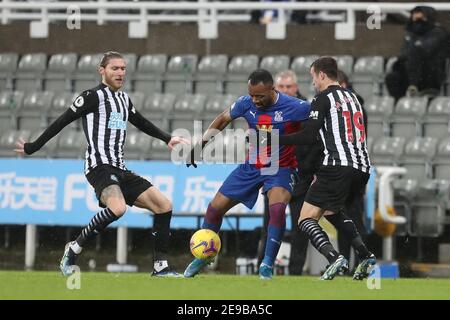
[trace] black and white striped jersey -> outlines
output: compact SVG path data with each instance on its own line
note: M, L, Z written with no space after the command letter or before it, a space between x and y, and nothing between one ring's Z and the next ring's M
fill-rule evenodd
M337 85L333 85L317 95L312 102L310 118L315 119L323 118L323 124L319 131L324 147L324 156L323 165L332 166L349 166L362 171L369 173L370 167L370 161L367 146L366 125L364 121L363 109L354 93Z
M159 129L141 115L134 107L129 96L123 91L115 91L108 89L110 88L103 83L92 89L85 91L75 99L70 108L51 124L41 135L36 141L30 143L26 143L24 147L25 153L31 154L40 149L44 144L58 133L67 125L78 118L82 118L82 124L87 142L87 148L85 154L85 172L86 174L99 165L104 164L108 164L121 169L125 169L124 156L124 147L126 136L127 123L129 122L142 131L149 135L162 140L167 143L171 140L171 135Z
M323 165L328 166L349 166L367 173L370 171L370 164L369 155L367 149L367 142L365 118L363 109L356 96L352 92L337 85L331 85L327 89L316 95L311 104L311 108L309 118L305 123L303 129L296 133L280 136L279 141L280 145L288 145L290 144L299 145L319 143L317 135L320 135L324 148L324 156Z
M100 164L109 164L125 170L123 147L125 142L127 122L129 117L129 113L135 111L129 97L125 92L119 91L114 92L102 84L95 88L83 92L74 102L70 108L76 113L82 113L82 125L87 141L87 147L85 155L85 174Z

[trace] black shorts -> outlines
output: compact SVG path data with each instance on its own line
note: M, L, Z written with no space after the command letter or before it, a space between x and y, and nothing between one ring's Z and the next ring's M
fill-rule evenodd
M88 182L93 186L98 200L101 207L107 207L100 201L102 191L107 187L111 185L118 185L120 188L127 204L132 206L138 197L142 193L152 186L150 182L128 170L123 170L110 165L99 165L86 175Z
M346 205L352 202L355 197L360 196L364 194L366 185L370 176L369 174L352 167L340 166L322 166L317 172L304 200L313 205L336 213L345 208Z

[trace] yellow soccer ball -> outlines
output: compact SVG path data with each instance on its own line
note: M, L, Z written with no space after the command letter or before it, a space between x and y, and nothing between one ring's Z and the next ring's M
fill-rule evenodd
M198 259L203 259L215 257L219 253L221 246L221 241L217 233L211 230L207 229L200 229L193 234L190 241L190 250L194 257Z

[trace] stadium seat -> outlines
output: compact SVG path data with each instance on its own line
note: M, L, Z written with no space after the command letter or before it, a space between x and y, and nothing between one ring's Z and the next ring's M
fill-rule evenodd
M427 196L422 190L424 181L431 180L432 172L431 159L435 156L437 144L437 139L433 138L414 137L406 143L404 152L399 161L400 165L407 169L407 173L400 178L395 179L393 185L395 200L395 204L396 214L407 217L407 224L399 226L396 231L396 235L404 235L410 233L415 223L416 216L420 210L417 203L422 203Z
M443 233L445 222L446 199L448 199L448 185L445 181L441 182L437 181L427 181L420 185L418 194L421 195L412 203L411 218L409 222L409 234L413 236L428 237L439 237Z
M76 53L68 53L64 54L56 54L51 56L48 64L48 68L45 73L44 80L44 86L45 90L57 92L60 91L72 91L72 74L75 72L77 64L77 58L78 58Z
M376 138L383 136L389 136L390 132L389 127L389 120L393 112L394 108L394 98L387 96L377 97L379 96L374 96L369 100L365 104L365 110L367 113L367 119L368 123L367 126L368 136Z
M21 109L23 102L24 93L20 91L14 91L16 92L8 91L2 91L0 94L0 129L17 129L17 112Z
M167 93L181 94L188 93L193 93L193 85L194 75L197 69L198 58L197 55L191 54L185 55L176 55L171 57L168 63L167 67L167 71L164 76L164 92Z
M171 128L172 132L177 129L181 128L189 131L191 136L202 135L202 126L199 127L200 132L194 132L194 121L201 121L202 117L201 116L204 109L205 104L206 100L206 96L199 94L187 94L185 95L181 95L178 97L174 107L173 112L170 117L171 119ZM180 135L185 136L185 133Z
M16 72L18 61L18 53L0 53L0 91L7 90L13 90L13 83L14 73Z
M70 92L60 92L56 93L53 99L52 106L48 113L48 123L50 124L54 121L70 107L78 95L78 94ZM77 121L75 121L68 125L69 128L75 129L80 127L80 119Z
M295 73L297 77L297 82L299 86L300 92L307 96L314 95L314 89L312 86L312 82L310 74L310 67L313 62L320 57L317 55L311 55L307 56L299 56L295 58L291 64L291 68Z
M385 72L383 76L382 89L382 94L385 95L389 95L389 93L387 89L387 87L384 80L387 74L391 72L393 67L393 66L398 59L398 57L394 56L389 58L388 59L385 66Z
M206 125L215 118L221 113L228 108L230 108L232 104L236 101L236 96L228 94L218 95L209 96L207 99L204 111L202 114L202 117L205 121Z
M134 107L141 113L142 113L144 106L145 97L144 93L140 92L127 92Z
M370 156L372 149L375 139L375 138L370 136L366 138L368 139L366 141L367 147L367 149L369 153Z
M432 137L440 138L449 137L450 111L450 97L436 97L431 103L428 108L428 110L424 117L423 121L424 129L424 135Z
M59 158L70 158L77 159L84 158L85 154L86 144L86 139L84 134L82 131L78 131L70 128L65 128L60 134L57 147L55 151L55 156Z
M404 177L406 178L415 179L419 181L432 178L432 166L431 162L437 151L437 144L438 142L436 138L428 137L414 137L406 143L404 152L399 160L401 165L408 170Z
M198 66L198 69L195 75L195 92L202 94L218 94L223 93L224 89L224 77L227 71L228 59L227 55L209 55L202 58Z
M351 77L351 81L356 92L362 96L366 101L374 95L380 95L381 91L380 84L383 80L382 77L384 69L384 61L382 56L367 56L358 58L354 66L354 71Z
M32 90L42 90L43 86L42 84L43 80L44 73L47 67L47 57L45 53L34 53L32 54L26 54L20 59L17 71L15 75L15 90L21 90L25 91Z
M443 139L439 142L436 155L433 160L434 174L434 179L445 180L450 180L450 137L448 137Z
M403 153L405 142L405 137L381 137L375 141L372 149L371 158L371 162L375 165L398 165L400 157Z
M225 92L229 94L240 96L248 94L247 89L247 85L249 74L258 68L258 63L259 59L257 55L239 55L232 58L229 64L225 82Z
M166 54L156 54L154 55L144 55L139 58L137 69L131 78L134 83L134 91L141 92L145 94L152 93L159 93L163 92L162 84L162 80L163 76L166 71L166 67L168 58Z
M79 60L77 65L77 69L74 75L74 91L80 93L86 90L96 87L101 82L101 77L98 72L98 66L101 61L103 54L86 54L81 56Z
M446 210L450 209L450 138L447 137L441 140L438 145L436 154L432 162L434 169L434 179L425 179L420 182L420 188L417 193L417 197L413 203L411 224L410 227L410 234L418 236L428 236L435 237L441 235L443 231L444 219Z
M354 57L350 55L338 55L333 57L337 60L337 63L338 69L344 72L346 75L350 77L353 71Z
M426 112L428 99L425 97L419 98L403 97L397 102L394 113L391 119L392 135L395 136L411 137L412 136L422 136L422 119Z
M16 147L16 142L20 139L18 138L22 138L26 141L29 141L30 134L30 130L19 130L9 129L11 130L6 130L2 132L2 134L0 138L0 157L15 157L17 156L15 152L13 151Z
M49 91L31 91L25 95L22 108L20 108L17 114L18 122L19 129L25 129L29 130L34 131L38 129L47 127L48 123L48 113L52 106L53 96L54 98L54 93Z
M126 143L124 148L125 150L126 159L143 160L147 158L150 157L149 150L150 150L151 142L152 138L144 133L140 132L129 132L127 134Z
M122 90L127 91L125 92L133 91L133 82L132 80L136 71L137 57L138 56L134 53L124 53L123 56L126 63L126 72L125 81Z
M289 69L290 59L291 58L287 55L270 55L272 56L267 56L263 57L260 63L260 68L268 70L272 75L274 77L278 72L283 71Z
M171 94L169 93L165 94L159 93L154 93L149 95L145 98L144 107L142 113L150 119L166 119L167 121L169 115L172 111L174 106L176 97L175 94Z

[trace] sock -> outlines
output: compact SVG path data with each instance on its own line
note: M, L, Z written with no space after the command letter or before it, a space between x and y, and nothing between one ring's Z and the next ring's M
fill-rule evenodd
M170 228L170 223L172 215L172 211L168 212L154 215L154 219L153 230L152 234L154 237L154 260L156 261L163 260L167 260L168 250L169 252Z
M285 229L286 223L285 219L286 215L285 214L286 204L282 203L276 203L269 206L269 220L267 236L265 254L262 263L272 267L273 266L281 244L283 237Z
M209 229L217 233L220 230L222 222L223 216L220 212L209 204L206 212L204 220L202 225L202 229Z
M79 246L83 247L85 243L94 237L106 228L110 224L119 218L114 214L112 210L108 208L106 208L99 212L93 217L88 226L83 229L81 233L77 238L76 241Z
M364 243L353 221L343 213L340 212L332 215L326 216L326 219L337 229L340 234L350 240L352 245L355 249L358 256L360 260L362 260L370 256L371 252L367 248Z
M300 222L299 226L301 230L307 234L310 240L312 245L321 253L326 257L330 264L335 262L339 255L330 242L327 235L318 224L318 221L312 218L306 218Z
M83 248L75 241L70 245L70 247L74 253L78 255L79 254L80 254Z
M160 272L162 270L168 267L168 263L167 260L158 260L154 262L154 269L156 272Z

